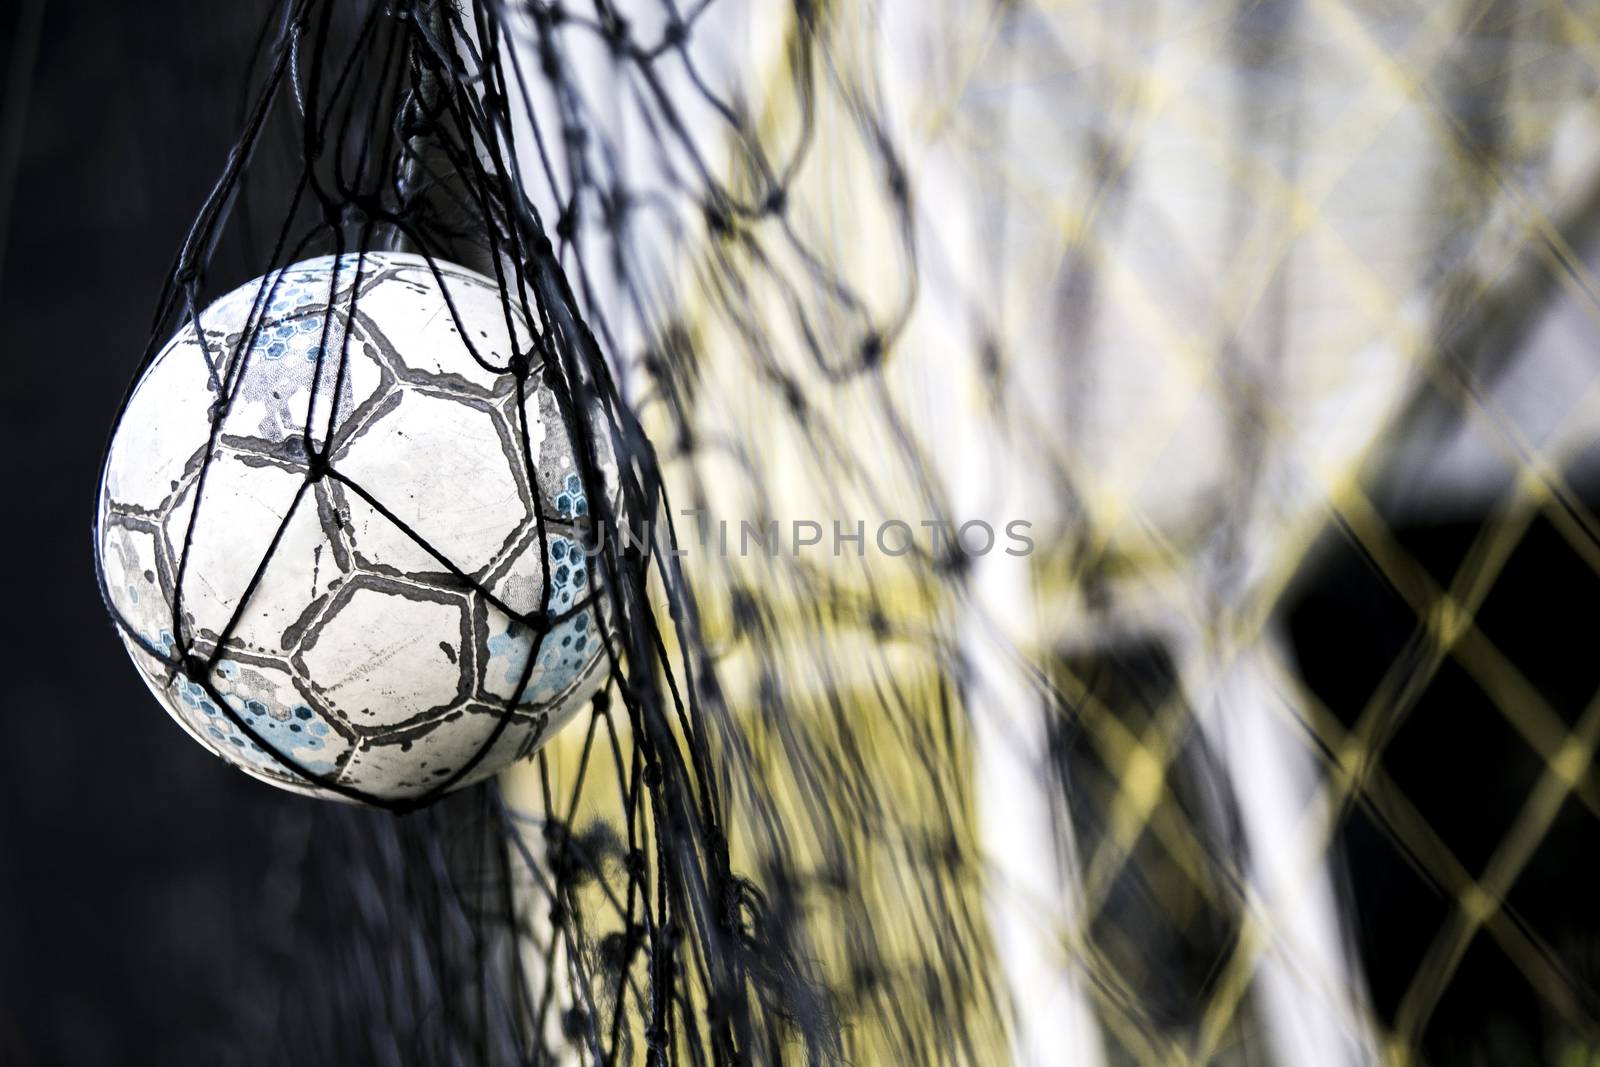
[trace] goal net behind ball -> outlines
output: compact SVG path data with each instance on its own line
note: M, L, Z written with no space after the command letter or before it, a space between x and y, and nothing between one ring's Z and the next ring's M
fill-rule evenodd
M443 176L467 172L466 226L551 247L536 272L567 309L576 367L611 376L617 415L638 421L660 470L644 473L655 554L623 616L644 629L619 662L612 708L576 723L488 796L457 799L353 856L395 906L393 922L338 934L392 970L394 989L355 968L323 972L398 1035L432 1034L439 1048L544 1050L572 1062L843 1060L858 1063L1361 1063L1456 1058L1503 1041L1506 1059L1593 1055L1596 1012L1592 919L1549 885L1595 838L1596 677L1529 636L1533 585L1581 616L1597 565L1594 229L1600 217L1597 14L1580 3L997 4L716 2L475 6L458 13L448 48L418 16L350 51L448 87L430 106L504 117L503 131L432 158ZM303 132L317 3L268 24L278 123ZM408 923L422 932L411 966L383 942ZM433 982L459 965L475 1005ZM378 121L346 146L395 145ZM245 169L283 166L263 140Z

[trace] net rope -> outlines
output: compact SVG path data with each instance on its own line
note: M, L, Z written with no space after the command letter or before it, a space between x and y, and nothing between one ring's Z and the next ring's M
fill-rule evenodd
M337 418L306 417L303 498L334 480L534 636L520 691L552 626L603 601L611 679L592 711L499 782L445 795L476 759L416 799L379 812L321 806L285 830L289 898L260 966L277 1002L255 1010L261 1062L1022 1063L1030 1029L1071 1029L1107 1063L1254 1062L1276 1055L1273 961L1312 961L1289 987L1326 1006L1353 1058L1410 1064L1459 1051L1434 1023L1471 958L1492 951L1548 1024L1542 1056L1600 1049L1600 969L1516 897L1557 840L1592 848L1599 810L1600 691L1553 691L1495 602L1530 554L1569 559L1575 588L1600 575L1590 451L1600 394L1595 375L1535 441L1494 392L1549 307L1569 304L1593 343L1600 165L1565 179L1549 132L1597 92L1593 4L1441 3L1400 24L1336 3L1205 5L1232 20L1197 63L1163 62L1151 42L1204 21L1068 5L929 3L919 14L818 0L745 8L779 27L759 55L728 57L730 3L285 3L265 17L235 149L172 266L143 364L232 284L263 275L251 328L270 303L273 272L309 256L402 249L481 270L533 330L533 348L486 370L549 383L569 424L586 484L603 480L597 438L621 461L618 504L591 493L597 527L649 520L642 546L609 539L593 560L592 596L565 612L515 612L331 460ZM1340 376L1303 372L1281 311L1302 242L1316 245L1314 277L1395 337L1396 368L1353 370L1392 384L1365 437L1330 459L1301 398ZM1356 161L1373 158L1396 109L1433 146L1441 212L1414 285L1399 285L1332 205ZM1137 183L1161 115L1188 134L1240 207L1239 244L1219 272L1152 223ZM1504 749L1517 792L1503 823L1465 837L1442 810L1409 726L1458 698ZM1457 433L1497 462L1493 509L1444 568L1398 528L1418 475ZM1118 457L1097 452L1093 309L1111 303L1175 392L1125 410L1141 440ZM1302 582L1309 566L1332 567L1397 639L1361 634L1381 668L1359 693L1321 668ZM727 548L798 514L845 517L929 519L902 553L859 541L832 558ZM1187 415L1200 402L1223 411L1224 484L1176 518L1141 488L1193 446ZM1310 769L1279 825L1266 819L1237 743L1244 693L1266 693L1263 729ZM1017 503L1018 487L1045 500L1023 579L949 535L974 508ZM1392 954L1355 876L1416 880L1437 917L1411 956ZM210 681L248 594L216 642L195 642L174 606L175 649L144 649L206 689L242 735L263 743ZM1320 112L1284 88L1319 63L1348 66L1376 97ZM1023 819L992 767L1028 766L1049 806L1042 838L996 837ZM1220 116L1199 86L1208 61L1255 77ZM1332 948L1293 920L1302 892L1340 902ZM1049 125L1062 71L1095 121ZM243 359L210 352L221 427ZM947 334L961 373L928 375L915 350ZM995 853L1059 852L1053 883ZM1007 928L1021 912L1043 963L1027 972ZM315 380L345 374L329 316ZM1042 377L1027 350L1043 336L1062 354ZM1337 149L1320 170L1299 149L1312 135ZM938 96L910 102L890 89L909 80ZM1070 989L1045 1019L1033 992ZM523 410L522 466L537 483Z

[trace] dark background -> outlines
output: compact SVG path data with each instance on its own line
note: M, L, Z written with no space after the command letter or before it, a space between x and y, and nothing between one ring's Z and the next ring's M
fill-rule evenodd
M155 3L0 2L0 62L6 62L0 148L0 224L6 227L0 278L0 341L12 373L4 389L10 443L3 526L12 609L4 617L8 685L0 750L0 1064L214 1063L237 1034L259 960L270 958L273 844L314 804L254 783L184 741L138 680L98 599L91 563L91 524L99 456L113 413L146 342L160 284L234 137L237 92L259 23L256 4L197 0Z
M4 531L11 609L3 614L9 683L0 744L0 1064L228 1063L271 1011L273 984L318 960L284 961L277 949L298 889L282 876L284 853L299 847L314 804L256 784L186 742L139 683L99 603L91 566L90 526L100 451L118 400L145 345L162 277L235 138L237 105L258 24L257 5L180 0L148 5L29 0L0 5L4 98L0 119L0 339L10 371L4 395L10 442ZM1385 763L1433 827L1463 860L1481 869L1542 767L1459 669L1445 670L1400 730ZM1542 523L1518 552L1480 619L1562 713L1573 719L1600 682L1591 616L1600 580ZM1306 575L1290 617L1308 681L1346 721L1353 721L1382 671L1416 631L1416 618L1362 560L1334 537L1317 573ZM1547 1062L1593 1031L1555 1014L1488 938L1477 939L1426 1035L1437 1062ZM1344 833L1371 984L1380 1014L1391 1012L1452 901L1452 888L1428 884L1380 829L1355 810ZM1513 892L1513 902L1580 991L1580 1012L1592 1012L1600 965L1592 858L1600 839L1594 817L1570 803ZM1445 582L1478 528L1471 515L1453 523L1403 528L1401 538Z

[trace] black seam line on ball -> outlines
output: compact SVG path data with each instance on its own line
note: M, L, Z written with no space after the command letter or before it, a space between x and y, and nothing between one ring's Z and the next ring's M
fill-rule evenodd
M451 776L418 796L401 800L381 797L337 781L342 771L329 775L312 773L302 763L263 740L223 699L208 676L200 682L229 719L276 762L304 780L344 796L397 811L421 807L449 789L478 766L502 736L524 692L541 650L544 638L553 623L534 626L534 644L515 693L508 700L491 734ZM455 576L510 617L526 620L432 545L359 484L331 467L324 455L313 454L308 470L315 471L319 459L324 473L349 488ZM207 661L210 668L219 662L257 587L274 558L285 531L313 478L302 482ZM186 564L203 500L203 479L215 455L215 439L243 380L244 365L254 348L254 333L259 331L259 319L243 358L233 360L224 404L212 414L212 438L202 463L183 553ZM542 495L538 472L526 450L526 397L518 402L524 434L525 472L536 493ZM541 619L548 620L549 581L543 582ZM359 266L350 301L352 314L359 299ZM342 249L336 254L332 290L337 291L338 266L343 256ZM339 359L341 366L348 360L348 332ZM329 436L337 425L337 407L329 415ZM315 395L308 404L307 428L311 426ZM274 293L283 276L280 271L269 290ZM321 381L321 354L314 381ZM543 518L536 515L536 522L543 532ZM178 629L178 613L175 609L174 629ZM181 579L175 585L175 604ZM184 654L190 643L184 639Z
M343 256L334 260L329 281L330 291L327 311L324 315L312 380L303 435L305 450L312 471L319 466L324 474L327 470L330 451L338 423L339 397L347 375L351 331L348 327L342 331L328 419L320 450L313 446L312 438L316 421L317 399L321 389L328 337L337 312L334 305ZM372 236L370 223L362 230L360 250L352 279L346 316L348 321L356 316L367 253L365 246Z
M508 701L493 730L468 760L447 779L416 797L399 800L380 797L336 780L343 771L328 775L310 772L302 763L263 740L223 699L208 676L200 682L229 720L278 763L302 779L352 799L398 811L419 808L445 792L480 764L503 734L524 693L546 635L552 627L595 603L594 594L552 620L547 611L551 583L546 579L542 589L543 608L537 617L519 614L465 572L359 484L331 467L324 453L313 453L307 471L315 475L300 484L293 501L277 528L207 662L209 670L224 657L225 647L273 559L289 524L311 482L327 475L348 487L454 575L510 617L519 619L534 630L535 640L516 691ZM245 359L235 359L227 377L226 403L212 413L213 440L219 431L243 378L244 365L254 348L254 337L262 323L258 320L245 349ZM214 441L203 458L183 554L186 564L203 500L203 478L215 455ZM518 404L523 432L525 472L536 493L542 498L537 468L527 450L527 397L521 397ZM359 297L359 267L351 296L352 312ZM535 514L542 541L547 547L544 516ZM341 372L348 358L348 333L339 359ZM337 408L329 414L329 438L337 426ZM279 273L268 290L275 292L283 273ZM330 285L337 291L337 265ZM321 355L314 380L321 380ZM176 610L173 627L180 629ZM313 419L308 405L308 428ZM186 652L189 641L182 641Z
M389 802L382 802L358 789L347 787L343 787L333 784L322 782L322 784L334 791L353 798L363 800L369 803L377 803L381 806L389 807L399 810L420 806L429 797L443 791L443 788L435 790L429 793L423 795L423 797L410 800L404 800ZM325 133L327 122L332 120L333 109L330 107L326 117L325 117L322 130L308 129L308 137L307 141L309 154L313 157L320 155L322 144L325 138ZM282 759L282 754L278 753L276 749L269 745L264 745L263 749L274 754L275 757L279 757L279 763L285 763L292 764L297 773L306 780L315 782L320 776L307 773L303 767L299 766L298 762L291 759L287 760ZM320 81L322 74L322 64L314 62L311 65L312 74L311 79L313 86L310 96L311 102L311 106L310 110L315 114L317 106L318 91L315 84ZM398 527L404 530L419 544L432 555L450 567L449 561L435 551L422 539L416 536L414 532L406 529L405 524L398 522L391 514L387 516L390 522L395 522ZM327 205L327 200L324 191L319 185L314 185L313 190L314 194ZM189 285L187 294L189 303L191 310L195 302L194 285ZM575 607L558 617L564 619L576 614L585 607ZM592 594L582 602L584 606L593 605L598 599L598 594ZM539 311L540 318L548 323L548 310L543 307L541 299ZM184 628L178 624L181 620L175 617L174 621L175 625L175 638L180 636ZM227 707L226 701L219 701L220 706L224 708L224 713L233 719L232 709ZM520 241L522 234L519 227L512 227L513 235L514 240ZM445 289L446 297L446 302L451 305L452 316L456 316L456 311L450 297L447 289ZM251 331L252 339L259 330L261 319L258 317ZM207 683L208 692L215 697L220 697L208 678ZM347 64L344 71L340 76L340 84L348 76L352 66ZM259 737L252 731L246 727L241 726L242 732L249 736L255 737L259 742ZM280 235L279 249L281 250L283 240L286 239L288 228L288 223L286 222L283 235ZM516 280L520 289L526 284L526 279L519 273ZM346 481L358 495L366 495L360 487ZM546 338L541 338L540 343L541 347L554 343L546 334ZM426 256L430 265L437 276L438 272L437 267L434 263L431 256ZM502 183L507 183L508 179L502 167L501 172L498 176ZM187 279L191 282L194 280L192 260L189 265L190 271ZM301 180L300 191L303 192L306 187L306 176L303 175ZM478 589L486 594L488 592L482 589L478 584L469 580L468 584ZM537 484L537 471L530 471L531 476L530 480ZM209 465L211 461L211 453L208 451L204 461L205 465ZM136 638L137 642L143 647L148 647L148 643L141 638ZM510 301L504 300L505 288L502 283L502 304L509 304ZM503 82L504 76L504 72L497 69L496 74ZM308 431L314 424L314 420L308 418L307 423ZM280 74L284 58L280 52L279 61ZM228 391L227 400L231 402L233 395L232 390ZM208 223L214 223L218 215L214 215L208 221ZM470 338L463 338L470 349L471 343ZM549 594L548 587L549 583L547 581L545 597L547 600ZM368 502L377 507L377 502L368 498ZM208 225L208 233L214 230L214 225ZM497 259L495 266L498 274L500 265ZM120 618L120 613L118 613L119 622L125 624L126 620ZM198 510L199 502L199 496L197 493L196 510ZM568 405L570 405L570 399L563 394L563 399L567 400ZM187 541L192 540L192 530L191 537L186 540L186 551L188 546ZM264 307L258 304L259 309L264 313ZM326 11L324 11L324 24L326 24ZM514 613L509 612L506 614L516 617ZM523 300L526 301L526 294L524 290ZM491 240L495 239L495 235L491 233ZM321 374L319 369L318 380L320 381ZM321 42L319 41L318 49L320 54L320 48ZM334 420L330 419L330 429ZM545 517L541 515L537 517L541 520ZM635 788L634 797L637 798L637 792ZM630 825L630 837L632 833L633 829ZM445 288L441 280L441 289ZM241 365L236 362L235 366L236 368ZM220 411L214 414L220 415L223 411ZM104 591L104 584L102 580L102 591ZM452 783L459 778L459 774L456 779L452 779ZM215 203L220 207L220 200ZM306 240L309 240L311 235L308 234ZM530 663L535 658L530 656ZM451 568L451 569L459 571L459 568ZM226 410L226 403L222 410ZM363 35L364 37L366 32L364 29ZM302 247L306 241L302 241ZM548 618L548 614L542 617ZM326 350L326 346L324 346L324 353ZM155 654L153 649L149 650ZM184 556L188 555L187 550ZM343 215L338 216L342 219ZM380 512L384 509L379 508ZM583 457L585 460L589 457ZM485 746L485 752L488 746ZM463 774L468 772L464 770ZM408 225L407 229L411 229ZM607 569L611 569L608 565Z
M474 753L448 776L434 787L415 798L418 804L424 804L448 791L481 763L499 740L513 719L515 709L519 706L538 659L544 635L537 634L521 673L518 684L510 697L505 700L503 713L499 715L493 728Z
M533 624L534 643L514 694L507 700L494 728L470 757L446 779L415 797L402 800L381 797L337 781L343 771L328 775L311 773L303 764L266 742L223 699L208 676L202 683L233 723L276 761L296 775L316 785L363 802L400 811L423 806L449 790L483 761L504 733L526 689L542 649L544 638L556 621L548 617L550 586L547 576L541 591L543 625ZM523 618L443 554L360 485L324 462L324 473L347 487L454 575L512 618ZM231 637L274 556L289 523L312 480L303 480L215 647L207 665L210 670L223 657L225 642ZM525 471L536 492L541 492L537 469L526 449L526 398L518 399L524 433ZM191 517L191 532L202 501L198 491ZM230 403L243 377L233 376ZM584 609L575 606L561 618L565 619ZM545 543L543 517L535 516ZM330 432L337 421L337 410L330 414ZM358 294L353 289L350 306L354 309ZM341 351L340 362L347 360L347 351ZM209 449L205 462L209 462L213 453ZM585 603L594 602L592 593Z
M198 682L222 714L237 728L278 764L306 782L315 786L364 803L381 807L395 807L394 802L387 798L377 796L355 787L344 784L338 780L343 771L337 770L331 773L313 772L298 760L278 749L246 722L243 718L225 699L214 683L208 671Z
M220 388L222 394L210 409L207 444L194 485L194 495L173 579L173 589L171 630L177 651L186 656L192 643L182 622L183 589L210 472L217 457L221 431L248 370L266 314L282 282L286 269L278 269L263 277L255 295L245 328L234 343ZM215 362L212 358L199 312L195 310L192 291L187 297L190 318L195 326L194 332L212 376L208 385L215 382ZM310 234L293 249L297 255L309 239ZM288 238L286 230L280 238Z
M220 643L211 658L159 656L164 662L200 685L225 717L279 765L304 781L353 800L400 814L424 807L448 791L479 764L504 733L521 701L538 657L531 652L514 693L502 703L502 712L489 736L469 759L449 777L415 797L394 798L378 795L340 782L341 770L328 774L313 772L295 758L281 751L245 722L216 687L210 676L219 662ZM547 726L547 721L539 727L541 733Z
M111 426L102 443L100 459L100 476L96 484L93 558L96 581L102 601L110 611L115 622L143 648L164 661L171 657L164 648L158 652L119 611L112 602L100 552L103 532L100 527L99 508L116 435L123 423L132 400L147 371L165 348L166 343L159 329L161 322L171 314L177 296L170 277L164 286L152 327L152 336L136 369L122 394ZM284 223L279 229L270 257L271 262L277 262L288 243L295 213L306 191L308 179L303 173L296 185ZM264 308L263 297L268 277L276 282L284 268L273 267L260 279L247 320L247 331L258 308ZM253 144L272 97L272 89L267 89L257 104L245 143ZM175 644L183 640L181 621L176 604L180 578L174 573L174 601L171 628ZM194 306L193 291L185 290L189 321L193 321L204 353L203 324ZM223 194L230 176L226 172L211 194L202 212L202 219ZM294 254L298 254L315 234L314 229L295 245ZM281 78L283 59L281 55L273 77ZM203 226L198 220L189 237L190 241ZM209 450L202 460L202 466L210 462ZM233 358L239 362L239 349L236 343ZM179 559L187 553L187 537ZM215 371L207 364L213 383ZM214 410L210 416L216 420L219 416ZM236 163L230 158L230 172ZM181 248L177 258L181 259L184 253Z
M457 564L446 556L357 482L330 465L327 471L327 477L348 488L415 544L437 561L454 577L472 591L477 593L504 614L513 619L522 620L525 614L513 608L490 590L485 584L472 577Z
M274 559L287 527L304 497L306 489L321 476L309 477L316 471L319 460L324 472L327 468L326 450L319 456L312 447L310 427L314 424L318 388L320 384L324 349L320 346L308 402L303 440L308 456L308 479L301 483L278 525L252 576L217 640L211 659L214 664L222 655L227 642L238 625L268 567ZM243 357L234 361L240 370L229 375L231 381L226 405L213 419L211 442L203 462L202 480L214 456L222 421L243 384L246 360L256 347L254 333ZM334 298L337 294L339 270L343 257L342 241L335 239L339 254L335 257L329 283L329 312L324 315L324 337L331 321ZM197 481L196 494L191 512L187 538L192 538L204 498L201 486ZM359 299L360 265L359 259L348 302L353 313ZM286 272L281 270L274 278L267 303L269 307ZM329 418L329 437L337 424L337 392ZM341 375L347 356L349 335L347 330L339 358ZM175 582L175 604L182 587L181 579ZM184 563L187 563L188 545L186 540Z
M255 346L262 319L249 324L236 343L221 386L223 393L220 404L214 401L210 409L207 442L194 487L194 495L173 580L172 631L180 652L187 655L189 640L182 625L183 591L195 536L209 478L216 456L222 428L230 412ZM192 310L193 300L190 296L191 316L196 324L195 333L208 366L215 368L205 334L199 323L199 313ZM270 303L282 278L282 272L273 277L266 300Z
M276 556L277 550L311 483L303 480L297 488L294 497L274 531L271 539L227 621L217 637L214 649L208 664L214 666L222 657L226 643L231 639L264 575ZM199 511L200 503L197 497L194 510Z

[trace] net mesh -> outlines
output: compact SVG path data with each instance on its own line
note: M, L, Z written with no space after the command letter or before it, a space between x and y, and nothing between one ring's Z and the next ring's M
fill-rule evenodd
M612 682L592 712L500 780L406 815L319 809L291 828L282 879L296 888L261 979L278 997L252 1009L264 1061L668 1063L1345 1062L1592 1057L1599 1046L1593 921L1562 895L1562 866L1595 842L1600 698L1580 640L1539 619L1596 591L1594 229L1600 217L1596 7L1583 3L1097 5L922 3L355 4L291 0L265 19L236 150L177 259L150 348L231 285L311 254L401 246L485 270L540 328L539 351L575 421L600 428L624 462L624 514L651 519L644 552L613 540L597 559L616 633ZM1417 523L1464 501L1488 517L1430 536ZM1474 1014L1503 1012L1538 1024L1510 1037L1474 1028Z

